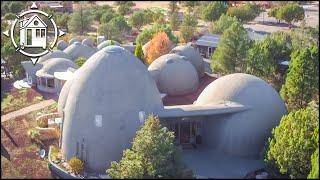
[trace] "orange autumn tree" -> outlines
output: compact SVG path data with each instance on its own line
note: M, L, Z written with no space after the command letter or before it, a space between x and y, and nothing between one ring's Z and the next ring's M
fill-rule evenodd
M155 34L150 42L150 45L146 47L147 54L146 57L147 63L150 64L156 59L161 56L168 53L171 49L172 43L165 32L159 32Z

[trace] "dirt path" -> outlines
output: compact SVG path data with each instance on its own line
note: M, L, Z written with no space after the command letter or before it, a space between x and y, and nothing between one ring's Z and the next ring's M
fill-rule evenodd
M52 99L48 99L50 100L45 100L39 103L35 104L29 106L16 111L11 112L2 116L1 117L1 123L14 118L24 115L37 110L42 109L55 103L55 102L57 102Z

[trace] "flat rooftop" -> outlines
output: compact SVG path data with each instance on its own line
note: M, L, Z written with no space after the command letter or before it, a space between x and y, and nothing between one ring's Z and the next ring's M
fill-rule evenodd
M183 105L193 104L194 100L195 102L196 100L206 86L212 82L218 78L216 78L211 76L207 74L205 74L205 76L201 78L200 77L198 89L194 92L186 95L178 96L172 96L168 95L162 99L164 106Z

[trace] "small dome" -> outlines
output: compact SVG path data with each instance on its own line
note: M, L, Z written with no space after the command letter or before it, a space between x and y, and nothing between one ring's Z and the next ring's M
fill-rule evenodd
M38 63L41 63L39 64L43 63L49 59L56 58L61 58L70 59L71 61L71 56L60 50L52 50L54 51L50 52L43 56L39 58Z
M167 54L158 58L150 64L148 70L156 81L159 91L171 95L182 95L190 93L197 90L199 83L199 79L196 70L190 62L186 60L185 56L180 56L176 54Z
M84 57L88 59L89 57L93 55L96 51L95 49L84 45L79 42L75 42L67 47L64 51L65 53L70 55L73 61L80 57Z
M123 48L118 46L108 46L96 53L87 60L85 64L75 72L72 79L69 79L63 87L58 102L58 110L60 114L64 110L64 119L62 139L62 154L69 160L77 151L77 144L85 143L85 146L87 167L97 172L105 172L105 169L109 167L112 161L121 159L123 150L130 147L137 130L140 126L139 113L143 111L147 115L158 110L163 108L160 94L153 79L143 64L133 55Z
M82 42L82 44L90 47L94 47L94 44L92 40L90 39L84 39Z
M77 66L75 63L68 59L62 58L54 58L50 59L44 63L42 68L36 72L36 76L43 77L55 78L54 77L54 72L63 72L67 71L67 69L71 67L73 68L77 68Z
M69 40L69 45L71 45L76 42L80 42L79 41L77 38L73 38Z
M63 40L59 40L61 41L58 41L57 45L57 49L63 51L67 46L68 48L68 43Z
M259 153L263 150L264 145L270 135L272 128L279 124L281 117L286 114L286 108L284 103L277 92L267 83L261 79L252 75L239 73L235 73L221 77L208 85L199 96L195 103L197 105L207 105L226 102L229 101L239 103L250 109L230 115L222 119L215 117L208 117L213 119L212 127L208 127L211 132L207 144L223 152L248 157L259 157Z
M199 52L196 49L189 45L182 45L174 48L170 51L170 53L174 53L183 56L185 56L188 61L195 67L199 76L199 77L203 77L205 72L205 69L203 59Z
M97 47L99 50L103 49L103 48L111 45L115 45L120 46L120 43L116 41L112 40L107 40L105 41L104 41L97 46Z

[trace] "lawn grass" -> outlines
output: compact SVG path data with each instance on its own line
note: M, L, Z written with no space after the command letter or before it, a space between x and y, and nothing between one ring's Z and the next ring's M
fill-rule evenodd
M39 102L43 100L43 97L38 93L34 91L36 90L30 89L20 89L22 90L18 90L12 91L9 93L7 95L1 102L1 115L6 114L10 112L18 110L22 108Z

